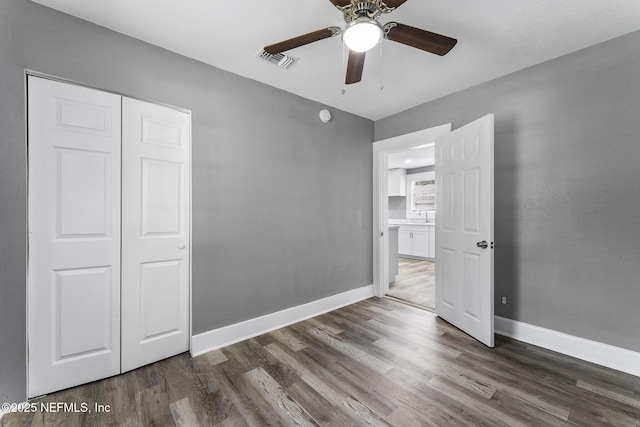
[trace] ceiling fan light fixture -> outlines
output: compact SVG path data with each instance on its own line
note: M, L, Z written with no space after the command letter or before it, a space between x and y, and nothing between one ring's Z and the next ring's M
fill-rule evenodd
M380 24L376 21L365 17L361 17L348 24L346 28L343 30L342 39L345 45L351 50L357 52L365 52L373 48L379 43L383 36L383 30Z

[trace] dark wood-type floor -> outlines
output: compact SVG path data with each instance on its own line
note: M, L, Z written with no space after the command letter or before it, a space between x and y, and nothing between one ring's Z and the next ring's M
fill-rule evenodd
M431 309L435 308L435 262L431 261L413 259L400 257L399 264L398 275L395 282L389 285L389 290L388 295L417 305L423 307Z
M7 426L153 425L164 426L265 426L269 425L392 426L566 426L640 426L640 379L509 339L497 337L495 349L486 348L428 312L387 299L373 298L306 321L194 358L183 354L122 375L53 394L34 402L60 402L111 405L109 413L7 413L0 424Z

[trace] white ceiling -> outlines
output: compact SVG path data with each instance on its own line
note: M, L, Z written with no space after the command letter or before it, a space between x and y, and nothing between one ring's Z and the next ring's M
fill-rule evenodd
M640 0L447 0L410 0L390 14L381 17L380 23L395 21L456 38L459 42L447 56L441 57L386 40L367 55L362 83L344 86L345 60L340 37L330 38L288 52L301 59L286 71L254 57L262 46L330 26L344 26L342 15L328 0L107 0L32 0L37 2L228 71L373 120L382 118L428 101L600 42L640 29Z
M388 159L388 169L393 169L397 168L410 169L434 165L435 163L435 158L434 145L430 144L426 147L406 150L400 152L389 154Z

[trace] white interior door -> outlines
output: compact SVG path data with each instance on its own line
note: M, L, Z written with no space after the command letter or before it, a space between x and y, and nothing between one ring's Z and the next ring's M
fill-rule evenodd
M437 139L435 144L436 154L436 275L435 304L436 314L490 347L494 345L493 245L494 240L493 183L493 148L494 140L493 115L488 115Z
M123 242L122 259L122 372L189 350L189 286L190 264L189 219L190 115L170 108L131 99L123 98L123 152L122 173L123 177L122 218Z
M120 370L120 134L121 101L120 96L34 77L28 77L29 182L28 187L29 212L28 325L29 361L29 398L117 374Z

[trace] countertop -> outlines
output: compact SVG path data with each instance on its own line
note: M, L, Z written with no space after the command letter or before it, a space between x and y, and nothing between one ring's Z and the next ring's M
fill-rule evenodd
M414 220L394 220L392 219L388 221L389 226L399 226L403 225L418 226L434 226L436 222L430 221L429 222Z

